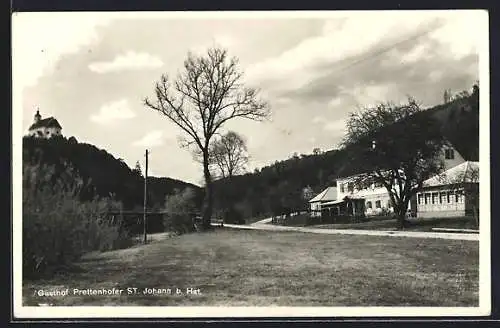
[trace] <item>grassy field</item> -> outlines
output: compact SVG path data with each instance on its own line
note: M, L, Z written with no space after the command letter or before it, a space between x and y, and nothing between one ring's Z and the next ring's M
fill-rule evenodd
M290 232L246 231L221 228L212 232L171 237L159 234L149 245L138 245L129 249L90 254L76 264L70 273L43 280L24 282L23 291L24 306L50 303L54 305L131 305L255 306L423 306L478 306L478 243L473 241L460 241L408 238L341 235L325 235ZM72 295L74 289L109 288L123 289L122 295ZM184 295L144 295L143 288L171 289L173 294L178 287ZM36 296L37 291L60 291L68 288L69 296ZM200 293L187 295L186 288L199 289ZM138 294L127 295L127 289L136 287Z
M475 220L470 217L461 217L457 218L437 218L415 219L410 219L410 225L404 229L410 231L433 231L432 228L470 229L474 230L477 229ZM397 221L394 219L387 219L383 220L374 220L362 223L338 224L315 225L314 228L337 229L349 229L372 230L377 230L388 231L397 229Z

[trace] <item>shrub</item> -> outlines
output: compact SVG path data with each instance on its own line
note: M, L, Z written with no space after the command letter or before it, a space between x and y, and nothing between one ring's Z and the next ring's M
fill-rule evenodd
M192 188L186 188L183 190L176 189L173 195L168 195L166 198L165 205L164 226L166 230L179 234L192 232L196 229L193 223L193 216L196 209L195 201L196 195Z
M98 250L103 251L127 246L131 242L127 233L119 228L119 224L114 224L107 220L105 216L106 211L121 205L109 199L95 199L89 202L82 202L79 198L79 194L84 186L83 182L72 168L68 167L63 172L56 174L54 167L45 165L24 163L23 168L23 277L28 278L34 278L64 266L76 260L83 254L89 251Z
M241 213L242 209L237 206L231 206L223 212L223 220L225 223L232 224L245 224L245 219L243 218L244 214Z

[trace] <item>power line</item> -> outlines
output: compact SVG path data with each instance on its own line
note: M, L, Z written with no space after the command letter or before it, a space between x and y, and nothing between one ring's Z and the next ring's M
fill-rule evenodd
M341 73L355 66L378 57L404 44L409 42L414 41L422 37L443 27L443 24L438 24L436 20L430 24L431 26L426 28L421 32L414 34L409 37L392 44L386 47L384 47L375 52L371 53L356 60L338 69L328 72L331 73ZM365 93L363 96L367 97L375 101L380 101Z
M421 32L411 36L410 37L397 42L374 53L372 53L365 57L355 61L345 66L334 72L341 72L347 69L359 64L363 62L377 57L390 51L395 48L404 44L408 42L416 40L421 37L437 30L443 27L441 23L440 25L428 28ZM435 23L432 25L436 25Z

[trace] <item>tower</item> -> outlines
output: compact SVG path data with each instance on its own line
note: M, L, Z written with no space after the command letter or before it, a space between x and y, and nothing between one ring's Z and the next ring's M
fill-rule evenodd
M38 123L41 119L41 116L38 109L37 110L37 111L35 115L34 116L34 123Z

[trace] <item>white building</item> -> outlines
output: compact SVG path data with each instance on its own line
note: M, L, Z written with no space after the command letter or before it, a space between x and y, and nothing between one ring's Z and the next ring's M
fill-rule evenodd
M42 118L38 110L37 111L34 117L34 123L30 126L28 134L30 136L40 138L50 138L54 136L61 136L62 134L61 132L62 128L58 121L54 117L50 117L43 119Z
M380 183L372 184L363 188L359 188L354 182L358 174L337 179L337 186L338 192L337 201L324 204L326 206L330 205L337 206L339 213L343 211L341 205L344 199L350 200L350 205L352 209L346 213L349 215L362 212L367 216L386 214L394 211L391 202L389 194L386 188ZM464 158L458 153L454 147L449 144L443 147L441 160L443 159L445 171L457 166L465 162ZM409 203L408 207L413 213L418 211L416 199Z
M479 187L479 162L467 161L449 169L441 174L424 181L422 189L417 194L417 217L425 218L440 217L460 217L472 214L474 206L478 207L479 197L478 199Z
M335 187L328 187L309 201L311 212L311 217L320 217L321 215L322 208L322 204L337 200L337 188Z

